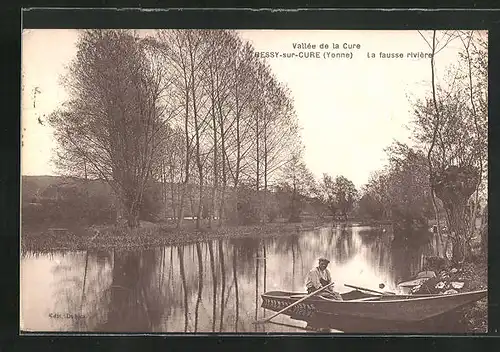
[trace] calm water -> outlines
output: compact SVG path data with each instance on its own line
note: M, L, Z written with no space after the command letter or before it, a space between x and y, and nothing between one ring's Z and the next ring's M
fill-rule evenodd
M304 332L298 328L272 324L253 325L252 321L274 314L260 307L262 292L273 290L305 291L304 284L307 272L316 265L317 257L326 256L332 260L329 267L338 292L350 291L343 283L375 289L383 282L389 290L396 291L396 283L420 270L424 255L435 255L438 247L433 240L416 245L395 242L390 229L385 232L365 227L337 227L266 239L244 239L218 240L180 246L169 246L148 250L126 251L86 251L43 254L26 253L21 259L21 315L22 329L28 331L157 332ZM283 316L272 319L278 323L304 327L308 324Z

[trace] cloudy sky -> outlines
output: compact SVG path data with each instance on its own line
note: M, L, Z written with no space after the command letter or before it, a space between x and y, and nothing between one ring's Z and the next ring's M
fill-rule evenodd
M409 136L408 126L411 120L409 96L418 97L430 89L430 59L407 59L408 52L423 53L429 52L429 47L417 31L336 31L248 30L240 32L242 37L251 42L256 50L286 53L299 52L293 48L293 43L329 44L331 49L333 42L341 47L334 52L353 52L353 59L339 59L271 58L267 60L276 76L290 88L302 129L302 139L305 146L305 162L317 178L326 172L332 175L344 175L360 187L368 180L370 173L380 168L385 161L384 149L395 139L406 142ZM66 93L59 83L60 78L75 55L78 32L74 30L24 30L22 38L22 68L23 72L22 117L22 175L51 175L56 173L51 162L51 156L55 147L50 127L40 124L38 120L58 107L66 99ZM442 75L446 66L455 63L461 43L457 40L451 43L436 56L438 78ZM380 58L380 53L402 53L405 58L391 59ZM360 45L360 49L342 50L343 43ZM374 53L376 58L368 58L367 53ZM37 86L40 93L33 93Z

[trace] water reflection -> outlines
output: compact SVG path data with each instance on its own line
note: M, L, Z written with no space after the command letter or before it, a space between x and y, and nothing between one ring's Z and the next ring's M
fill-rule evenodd
M203 284L203 269L202 254L201 247L200 243L197 243L196 246L198 262L198 274L199 272L198 278L199 276L198 285L198 298L196 302L195 315L195 324L194 331L197 332L198 330L199 307L202 300Z
M272 314L261 307L261 294L266 291L277 290L304 292L304 281L307 273L315 264L319 255L331 258L330 270L339 292L350 291L343 283L376 289L382 281L391 290L396 290L397 282L419 271L425 255L436 255L441 249L435 238L423 236L425 240L413 242L395 240L390 230L381 231L360 227L337 227L263 239L250 238L212 241L180 246L163 247L149 250L51 253L42 255L30 253L24 255L21 262L22 322L23 330L48 331L166 332L293 332L296 325L298 333L308 324L284 316L277 317L275 321L280 324L254 325L253 321Z

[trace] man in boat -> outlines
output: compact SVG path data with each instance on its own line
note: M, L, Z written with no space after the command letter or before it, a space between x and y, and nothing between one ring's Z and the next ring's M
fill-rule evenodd
M329 260L325 258L320 258L318 261L318 266L312 269L307 276L306 287L309 294L332 282L330 271L326 268L329 264ZM332 286L331 286L318 294L325 298L338 300L342 300L341 295L337 292L333 291Z

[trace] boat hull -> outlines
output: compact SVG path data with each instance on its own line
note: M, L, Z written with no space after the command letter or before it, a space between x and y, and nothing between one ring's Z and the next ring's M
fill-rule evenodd
M341 301L337 301L319 297L313 297L291 308L287 313L289 315L310 318L318 314L334 316L349 316L362 319L369 319L400 322L418 322L438 316L474 302L487 296L487 290L446 295L401 295L381 296L366 295L365 301L353 299ZM262 307L274 311L278 311L300 299L300 294L278 291L263 294Z

